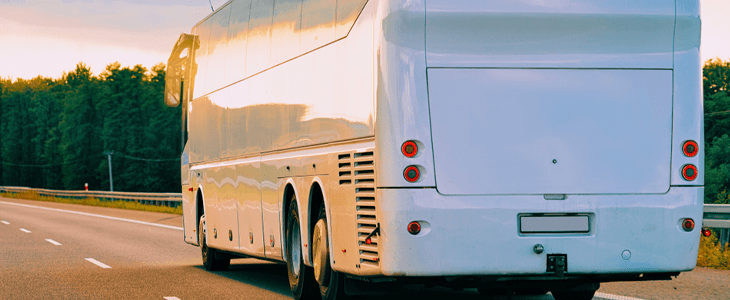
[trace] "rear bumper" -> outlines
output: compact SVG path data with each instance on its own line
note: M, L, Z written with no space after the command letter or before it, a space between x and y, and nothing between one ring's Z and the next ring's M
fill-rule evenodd
M545 200L542 195L526 196L443 196L434 189L377 189L377 196L380 227L379 249L381 270L385 276L415 276L552 275L546 271L547 254L567 254L568 266L565 276L610 274L665 273L692 270L696 263L701 228L697 227L691 232L683 232L680 226L680 218L692 218L701 225L703 206L703 187L672 187L667 194L637 195L569 195L566 200ZM519 233L517 215L523 213L566 213L591 213L591 230L588 234L528 235ZM424 221L428 223L418 236L407 233L406 226L411 221ZM543 244L545 251L541 254L533 253L534 244ZM631 252L630 259L624 259L621 255L627 250Z

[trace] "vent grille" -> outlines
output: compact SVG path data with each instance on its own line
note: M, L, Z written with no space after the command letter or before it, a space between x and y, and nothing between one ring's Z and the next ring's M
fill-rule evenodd
M369 152L355 153L353 161L353 174L356 202L358 244L361 268L370 267L374 267L379 268L378 237L377 233L371 237L371 244L367 244L365 240L376 228L378 224L376 213L374 157L373 152Z
M338 155L339 177L339 185L353 185L355 193L355 200L357 220L357 237L360 268L379 268L378 235L371 236L371 244L366 244L366 238L378 227L378 220L376 214L374 157L372 150L365 152L361 152L342 154Z

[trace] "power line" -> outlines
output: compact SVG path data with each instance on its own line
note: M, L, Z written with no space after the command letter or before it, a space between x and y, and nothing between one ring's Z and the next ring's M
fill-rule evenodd
M18 164L6 162L0 162L1 166L2 165L21 167L40 167L38 168L46 167L50 167L68 165L88 160L89 158L99 156L106 156L107 154L106 152L93 155L90 155L85 158L61 163L51 164L31 165L33 164ZM116 155L120 157L132 160L144 161L151 162L158 162L179 161L181 158L159 159L153 159L141 158L127 155L117 152L112 152L111 155Z
M113 155L117 155L123 158L134 160L144 161L155 162L175 161L181 160L180 159L180 158L160 159L151 159L134 157L123 154L118 152L115 152L111 154Z
M101 154L95 154L97 155L92 155L88 156L85 158L61 163L51 164L36 165L24 164L17 164L5 162L0 162L0 164L4 165L22 167L47 167L60 166L72 164L87 160L88 160L89 157L93 157L103 155Z
M715 112L709 113L705 113L705 115L714 115L719 114L730 113L730 110L728 110L726 111Z

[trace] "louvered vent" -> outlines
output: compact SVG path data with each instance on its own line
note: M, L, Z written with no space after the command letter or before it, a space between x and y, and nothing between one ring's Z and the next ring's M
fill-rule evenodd
M341 154L338 156L339 172L339 184L342 185L348 184L352 184L352 169L351 154Z
M370 238L371 244L366 244L366 237L376 229L378 222L376 214L375 191L375 181L374 160L373 152L354 153L353 164L353 177L355 190L357 217L359 254L361 268L374 267L379 268L378 240L378 235L374 235Z

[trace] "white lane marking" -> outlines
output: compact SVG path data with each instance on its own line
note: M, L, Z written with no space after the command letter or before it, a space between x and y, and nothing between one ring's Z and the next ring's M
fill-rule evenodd
M176 297L163 297L164 299L169 300L182 300Z
M31 233L32 232L24 228L20 228L20 231L27 233Z
M183 231L182 227L173 226L161 224L152 223L129 219L107 216L95 214L81 212L59 209L50 208L31 205L0 201L0 204L6 204L19 206L33 208L48 210L53 211L70 213L87 216L103 218L113 220L122 221L139 224L159 227L176 230Z
M597 297L612 300L643 300L645 299L632 297L616 295L604 293L596 292L594 296Z
M0 222L6 225L9 225L10 223L6 221L3 220L3 221Z
M111 267L92 258L84 258L88 261L102 268L107 269L111 268Z
M51 239L47 239L45 240L52 244L58 246L62 245L62 244L58 242Z

